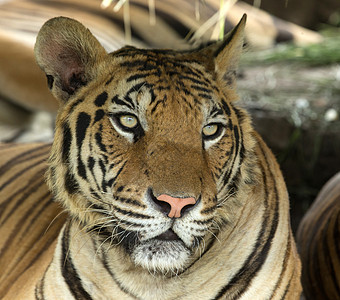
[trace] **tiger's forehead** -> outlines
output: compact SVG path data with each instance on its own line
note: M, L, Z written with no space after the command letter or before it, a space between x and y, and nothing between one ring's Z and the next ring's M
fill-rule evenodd
M133 106L144 106L147 104L151 105L151 110L156 113L160 106L164 111L164 106L181 107L180 110L188 112L194 110L200 111L207 110L212 106L218 105L220 96L220 91L216 84L213 70L205 62L195 55L184 52L180 52L169 50L144 50L128 47L112 54L115 68L119 76L112 75L117 78L110 83L113 90L117 91L116 97L122 99L122 97ZM141 96L149 93L149 97ZM118 102L122 104L122 100Z

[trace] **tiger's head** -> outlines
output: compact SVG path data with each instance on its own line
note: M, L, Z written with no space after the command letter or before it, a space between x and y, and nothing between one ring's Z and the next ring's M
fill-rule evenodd
M50 90L61 103L56 124L55 137L49 162L48 183L55 196L67 209L71 217L78 221L84 229L102 239L103 247L120 247L136 266L162 273L181 271L190 265L216 237L223 226L233 223L243 204L240 195L249 185L256 186L256 176L252 172L252 166L256 160L253 151L254 143L249 118L244 111L235 107L233 102L237 97L235 90L235 81L238 59L242 49L245 18L221 41L202 48L184 52L169 50L146 50L127 46L109 55L88 30L75 20L60 17L49 20L41 29L35 47L37 62L46 73Z

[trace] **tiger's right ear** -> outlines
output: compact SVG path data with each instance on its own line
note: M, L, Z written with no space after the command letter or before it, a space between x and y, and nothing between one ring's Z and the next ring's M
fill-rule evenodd
M58 100L67 101L71 96L77 92L79 88L87 84L96 77L98 70L95 66L107 56L105 50L87 28L77 21L66 17L57 17L47 21L39 31L34 49L36 59L39 66L45 73L47 77L49 87L53 94Z

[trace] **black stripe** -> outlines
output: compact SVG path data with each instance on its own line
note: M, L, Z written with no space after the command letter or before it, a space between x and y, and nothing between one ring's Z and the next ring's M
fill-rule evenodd
M235 162L236 162L237 154L234 150L235 148L233 144L230 150L231 151L226 151L226 156L230 156L230 154L233 154L233 157L229 157L229 159L227 159L222 167L222 170L226 170L225 169L229 163L230 167L229 169L223 176L223 180L222 178L223 183L222 187L217 191L219 192L223 190L221 189L229 189L229 186L232 182L231 174L234 168Z
M108 96L107 92L103 91L105 92L103 92L97 96L94 102L94 104L98 107L99 107L103 106L108 98Z
M146 205L144 204L142 204L136 200L130 198L118 197L114 197L115 200L121 202L125 204L132 205L137 207L146 208Z
M212 90L207 88L196 85L191 85L191 87L189 88L196 90L194 91L199 91L204 92L201 94L205 94L210 95L212 92Z
M165 94L163 98L158 100L154 105L152 109L151 110L151 114L154 114L155 110L157 109L158 105L162 103L164 107L165 103L166 99L167 101L167 94Z
M199 92L198 97L203 98L208 100L212 100L212 96L208 94L200 93Z
M303 275L302 278L304 280L305 290L306 297L312 298L316 295L313 293L317 292L317 295L325 295L329 294L330 286L337 290L337 294L340 294L338 283L337 285L336 273L332 265L331 257L330 255L328 246L329 242L329 238L328 234L330 234L328 226L331 221L331 217L333 206L326 207L328 208L323 207L321 213L314 217L312 228L303 228L303 231L308 231L307 236L309 237L304 241L305 243L304 248L307 255L302 255L303 270L302 268ZM311 286L316 282L320 283L325 282L324 274L319 270L326 269L327 274L331 280L327 281L328 286L326 287L323 283L316 286ZM338 236L332 237L334 242L332 246L338 247L336 241ZM333 233L335 233L335 229Z
M108 85L113 81L114 77L113 75L112 77L105 82L106 87Z
M134 212L135 211L128 211L120 208L114 205L111 206L113 207L115 212L121 213L121 214L129 216L129 218L132 217L139 219L153 219L153 217ZM124 221L122 220L121 222L123 223ZM138 225L137 223L136 225Z
M71 145L72 138L71 131L69 125L65 122L62 126L63 133L62 146L62 161L64 164L68 164L69 160L70 149Z
M96 185L98 191L102 190L101 189L97 180L96 175L95 177L94 167L97 162L92 156L90 156L88 157L87 168L91 174ZM93 188L90 188L91 195L95 197L97 200L101 200L101 198ZM102 180L104 183L105 173L104 162L103 164L101 159L101 169L103 173ZM103 186L102 189L105 193L107 191L106 186Z
M238 154L236 150L235 143L233 143L230 150L226 152L226 156L232 154L233 156L231 161L230 162L231 157L230 156L228 160L226 160L222 168L223 171L227 166L229 163L230 167L229 170L224 174L223 179L223 184L222 188L225 189L229 189L229 185L234 182L233 181L233 180L236 176L239 170L239 167L241 166L236 166L237 170L235 173L234 177L231 177L231 175L234 169L235 163L236 165L236 160L238 156ZM231 122L228 123L231 124Z
M337 273L334 267L332 259L331 250L329 246L333 247L333 243L335 244L338 243L338 238L336 238L331 245L329 245L329 238L330 240L329 234L331 234L333 228L330 227L330 223L332 222L332 214L328 219L326 223L324 225L322 232L322 240L319 241L318 245L319 247L320 243L323 250L321 251L322 255L319 254L317 259L320 260L324 268L326 265L328 276L329 274L328 281L328 290L330 289L329 284L332 283L332 288L336 290L335 295L340 295L339 285L337 284L338 280L337 277ZM325 295L327 294L326 292Z
M239 178L241 176L239 172L240 171L240 167L243 161L244 155L244 153L241 153L240 149L240 145L241 144L241 145L242 149L244 149L243 142L243 135L241 130L238 126L234 125L229 121L229 128L233 130L234 134L234 141L235 141L232 145L232 147L231 152L235 155L232 161L232 164L228 172L224 175L223 180L224 184L223 188L225 189L229 188L229 184L231 183L236 184L236 182L235 178ZM230 177L234 169L234 166L236 162L237 157L240 157L240 160L239 165L235 174L232 178ZM222 169L224 169L229 161L228 159L224 165ZM239 142L241 141L238 140L242 139L241 143ZM239 132L240 129L240 134Z
M138 59L125 61L120 64L121 67L132 68L138 67L136 66L143 68L139 70L145 70L145 66L147 61L147 59L144 54L144 56L142 56L146 58L142 59ZM116 56L131 56L131 58L133 57L132 53L116 53ZM154 66L151 68L153 69L156 67ZM140 54L142 54L141 50L140 52L139 50ZM133 50L135 50L134 48Z
M274 298L275 294L277 290L280 286L284 277L284 275L287 269L287 267L289 263L289 259L291 252L292 247L291 245L291 241L292 237L291 236L289 232L285 255L283 263L283 267L277 281L272 293L270 299ZM284 295L286 293L285 291ZM282 299L284 299L283 297Z
M82 284L81 280L74 266L70 255L69 255L70 223L66 225L65 230L63 234L62 241L62 257L60 263L63 278L64 278L65 282L68 286L70 291L75 299L80 299L91 300L92 298L84 288Z
M82 99L77 99L70 107L68 114L70 115L78 105L84 101L84 99L80 98Z
M129 89L126 94L127 96L124 97L125 100L128 101L132 102L131 98L128 96L132 93L137 92L143 87L149 88L153 87L152 85L145 82L141 82L141 83L136 84ZM125 98L129 97L128 98L128 99Z
M208 243L208 244L204 249L203 251L196 260L195 260L187 267L181 271L182 272L177 273L177 277L178 276L185 273L186 272L192 267L199 261L201 260L204 255L210 251L210 250L215 244L217 242L219 243L217 238L214 236L213 235Z
M45 252L49 249L50 245L54 243L59 233L59 226L52 222L48 228L49 231L50 229L49 238L45 240L43 249L40 249L40 251L36 252L34 256L31 260L30 262L23 271L22 273L24 273L33 265L40 259L44 252ZM30 225L34 230L33 222L37 221L38 223L40 222L40 218L52 203L52 199L48 193L48 194L38 200L42 202L44 198L48 198L47 203L39 209L39 211L35 213L35 215L30 221ZM57 227L58 231L54 230L54 227ZM27 214L26 219L28 219L29 215L30 214ZM45 234L48 234L47 229ZM37 238L40 240L41 236ZM22 226L23 223L19 222Z
M223 109L227 115L228 116L230 117L231 115L231 110L228 103L225 99L222 99L222 105Z
M111 179L107 182L107 186L112 187L114 183L124 168L126 163L125 161L123 164L123 165L118 171L115 177Z
M190 63L184 67L179 71L181 72L174 71L170 72L170 74L179 75L180 80L181 79L187 77L182 75L184 74L194 76L198 78L200 80L195 83L200 82L198 83L203 85L210 86L211 86L211 83L209 79L207 78L206 77L207 74L203 72L196 68L193 68ZM192 79L192 77L188 76L188 78Z
M35 296L36 300L44 300L45 298L44 291L45 279L48 268L49 270L50 264L47 269L46 269L42 278L36 285L35 290Z
M126 82L134 81L135 80L148 77L148 76L153 75L149 73L149 72L147 73L142 74L140 73L141 74L136 74L132 75L126 79ZM155 73L158 74L158 73L159 72Z
M86 170L85 166L82 161L81 155L83 142L85 138L86 134L86 132L90 124L91 120L91 116L86 113L82 112L78 114L78 116L76 124L76 139L78 151L78 158L77 160L78 164L77 169L79 177L80 175L83 179L87 180L86 174Z
M103 119L104 115L105 115L104 110L100 109L98 110L97 110L95 114L95 118L93 122L93 124L94 124L99 121Z
M80 190L78 183L75 178L73 174L74 173L71 173L69 169L67 169L64 180L64 185L66 190L70 195L75 194Z
M125 100L120 99L116 94L112 99L112 103L116 103L118 105L126 106L132 109L135 109L135 106L131 98L123 99Z
M48 154L50 149L51 144L43 144L40 146L38 146L31 149L27 151L21 152L14 157L9 160L6 160L6 163L1 166L0 169L0 173L2 176L7 172L12 169L12 166L28 161L28 159L31 161L36 158L40 158L40 157ZM44 152L39 152L40 150L44 150ZM14 146L17 147L17 145Z
M196 85L192 85L193 88L202 90L206 92L211 92L211 90L205 89L204 88L199 86L200 85L207 87L209 86L206 82L189 76L187 76L182 75L178 78L182 80L187 80Z
M223 110L219 107L218 106L214 106L211 112L210 111L210 116L212 117L216 117L220 115L223 116ZM216 105L215 103L214 105Z
M295 272L293 272L291 277L287 285L282 297L281 296L281 300L285 300L286 298L286 296L290 288L291 283L293 279L295 276ZM325 300L324 298L323 300Z
M88 162L87 166L90 171L93 172L94 164L95 166L95 161L93 157L91 156L88 157Z
M213 219L211 216L210 218L202 221L203 220L193 220L192 222L199 225L204 225L211 224L213 220Z
M202 215L206 214L210 214L217 209L217 207L215 204L214 206L208 207L200 211L200 212Z
M108 261L107 256L105 251L101 251L102 257L102 259L100 260L105 269L121 291L128 295L134 299L141 299L136 296L130 293L122 284L117 278L115 274L111 269L108 263ZM97 246L96 248L98 248Z
M36 227L36 223L39 223L41 217L51 204L51 198L49 192L45 192L45 194L40 197L36 200L36 205L22 208L23 207L15 207L20 210L24 209L24 214L20 218L16 220L16 224L11 233L3 243L1 246L0 253L2 249L10 249L12 244L18 243L18 237L20 242L25 240L25 236L30 234L35 227ZM56 234L49 237L49 239L45 239L44 245L46 246L38 252L36 252L34 256L27 260L25 264L25 268L21 271L24 273L37 261L46 250L54 241L56 237L57 231ZM42 238L38 235L35 240L31 240L30 243L32 245L36 244ZM38 182L34 187L33 185L34 192L40 193L39 187L37 191L37 186L41 187L41 182ZM22 204L26 203L27 194L24 194L19 203ZM27 192L30 193L29 189Z
M0 205L0 212L4 212L7 205L11 204L12 208L6 218L1 213L2 221L0 225L7 221L7 220L14 212L17 208L19 203L25 199L29 195L32 193L42 185L42 177L45 171L45 165L43 168L35 173L35 175L30 178L28 183L23 187L15 191L14 195L7 196L6 201L3 201ZM32 164L23 169L20 170L8 179L5 183L0 186L0 191L12 182L17 181L22 177L20 176L25 176L26 171L38 166L46 160L44 159ZM14 197L21 194L22 195L19 200L15 204L11 201ZM35 185L31 186L35 181L39 182ZM28 186L30 188L27 190Z
M266 260L273 240L275 235L278 224L278 218L279 214L278 207L278 196L275 178L270 168L265 152L260 145L259 145L265 160L265 166L261 166L263 177L263 185L265 189L265 206L266 210L270 209L268 206L268 201L269 193L267 189L267 181L265 171L266 165L270 173L270 176L274 182L273 184L274 188L275 202L274 213L270 227L269 235L267 236L270 218L270 213L264 213L260 231L255 244L254 249L238 272L234 276L219 292L214 299L222 298L226 293L236 286L237 288L238 286L237 295L229 299L235 299L244 293L250 285L251 281L255 276L258 271L259 271Z
M337 213L336 220L334 223L333 228L333 235L332 237L333 245L335 249L335 253L337 253L337 256L333 258L339 261L340 259L340 245L339 241L340 231L340 214L338 209ZM337 203L339 203L340 199L340 194L337 198ZM338 279L337 282L339 288L340 281ZM340 291L339 294L340 296ZM335 214L335 211L334 212Z
M76 125L76 139L79 153L80 153L82 144L84 139L86 135L86 132L90 124L91 118L91 117L89 114L82 112L78 114Z
M246 117L246 114L238 108L232 104L231 105L231 106L233 109L236 115L239 122L239 124L241 124L245 121Z
M102 180L101 185L102 191L106 192L107 188L106 190L106 183L105 179L106 171L106 164L102 161L104 160L100 159L98 161L100 169L101 169L102 175ZM97 180L95 177L96 182L97 184ZM99 184L98 182L97 187Z
M107 152L106 146L102 143L102 134L103 130L102 125L101 125L98 132L95 133L95 140L97 145L100 149L103 152Z

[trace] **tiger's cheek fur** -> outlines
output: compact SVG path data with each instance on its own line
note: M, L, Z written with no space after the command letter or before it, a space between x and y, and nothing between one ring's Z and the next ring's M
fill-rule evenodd
M92 203L99 204L102 200L103 194L107 193L111 186L111 182L114 171L109 178L109 169L113 167L109 163L108 157L113 155L105 146L102 141L102 137L103 133L108 134L113 141L117 136L113 129L108 127L109 123L106 119L106 113L104 105L108 99L107 93L100 93L100 95L91 97L89 94L86 102L81 96L69 104L60 115L57 120L56 138L55 138L49 164L48 177L50 186L55 190L57 197L65 206L70 208L74 215L84 221L84 212ZM89 114L86 112L94 112L94 114ZM63 183L59 178L64 178Z

